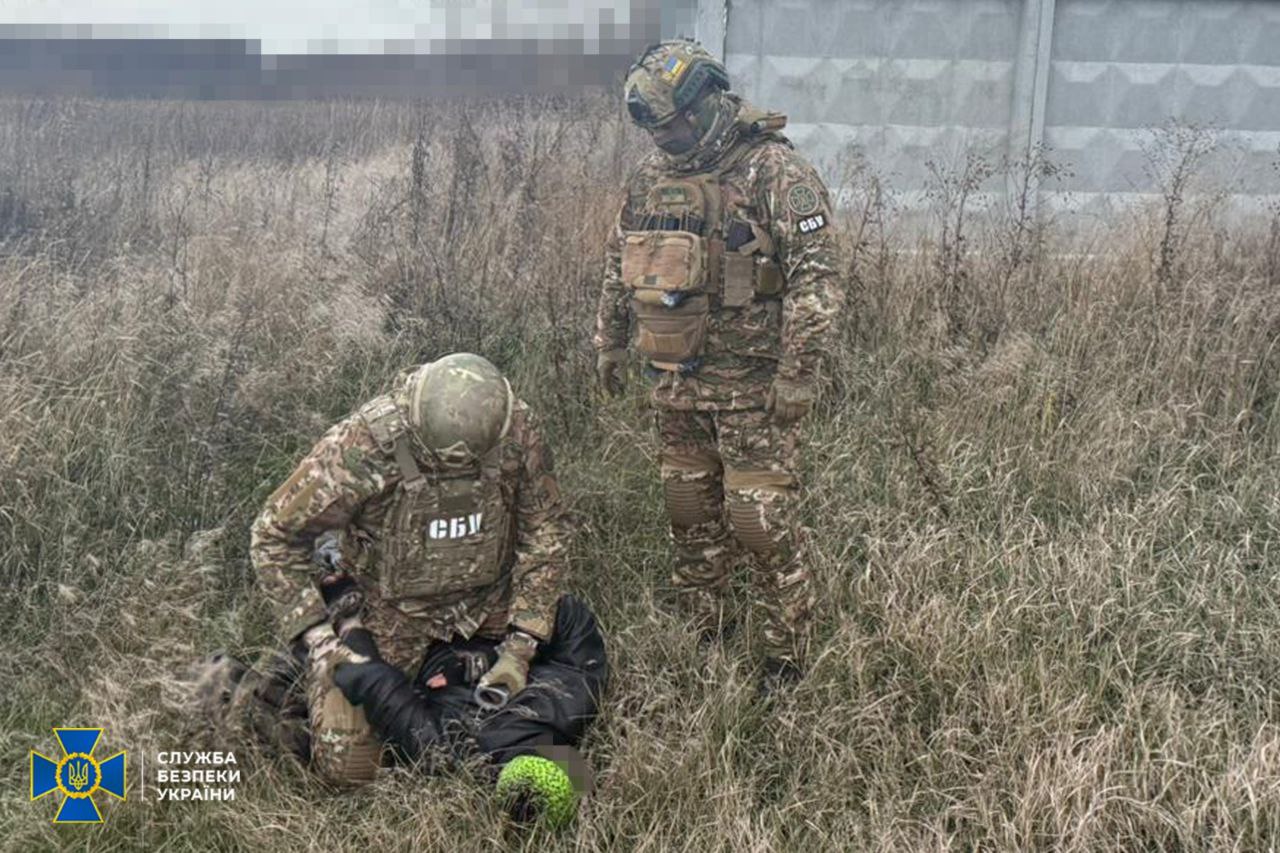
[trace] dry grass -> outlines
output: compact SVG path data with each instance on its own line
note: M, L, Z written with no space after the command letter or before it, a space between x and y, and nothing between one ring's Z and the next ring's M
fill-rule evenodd
M1275 222L1231 226L1191 196L1176 133L1153 139L1153 168L1176 177L1163 202L1071 243L1019 206L978 217L964 207L965 187L992 169L1053 176L1044 163L934 166L933 231L914 234L865 163L848 170L851 304L830 353L830 380L807 438L808 506L822 591L817 661L803 685L768 709L752 699L753 673L739 640L702 659L661 603L669 564L649 432L639 396L607 404L592 394L589 337L601 256L622 173L641 148L609 101L522 100L446 105L0 102L0 580L10 642L0 663L0 846L12 849L857 849L1266 850L1280 839L1280 640L1276 631L1280 559L1280 294L1275 285ZM181 746L180 675L186 662L218 646L252 651L269 636L245 556L247 523L266 494L326 425L384 386L400 366L462 347L488 353L545 415L580 525L572 584L594 603L610 636L616 674L606 713L587 744L601 783L574 831L556 838L507 834L482 789L466 780L394 774L362 794L333 794L288 766L256 763L233 804L111 803L104 828L50 827L50 805L26 803L26 751L51 749L52 725L105 725L112 743L140 752Z

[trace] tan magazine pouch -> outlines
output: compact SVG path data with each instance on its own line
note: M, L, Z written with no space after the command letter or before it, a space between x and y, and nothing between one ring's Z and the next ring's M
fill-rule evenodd
M719 238L721 207L718 173L663 180L652 187L646 201L646 229L626 233L622 261L622 277L632 296L632 311L637 321L636 349L656 368L675 371L689 369L703 352L713 297L720 283L723 242Z
M725 254L723 261L724 274L723 305L729 308L742 308L757 299L777 298L782 292L782 278L779 266L774 259L774 244L767 231L758 224L751 221L752 240Z

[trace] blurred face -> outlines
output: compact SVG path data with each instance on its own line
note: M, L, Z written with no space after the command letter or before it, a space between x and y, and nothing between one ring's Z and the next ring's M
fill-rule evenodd
M700 133L691 120L688 113L679 113L671 120L661 126L646 128L654 142L657 146L669 154L678 155L687 152L697 145L700 137Z

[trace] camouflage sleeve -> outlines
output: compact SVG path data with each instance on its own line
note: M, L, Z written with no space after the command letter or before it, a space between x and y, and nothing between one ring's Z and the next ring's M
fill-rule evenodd
M623 349L627 346L630 327L630 313L629 300L621 275L621 261L624 224L627 220L629 203L625 199L620 207L606 248L603 281L598 304L596 327L593 344L598 352L613 349Z
M345 527L367 499L389 487L394 470L378 449L364 422L355 415L332 427L269 499L251 529L250 557L264 590L278 619L283 639L290 640L325 618L323 604L313 581L317 569L310 560L315 538L326 530Z
M517 496L516 560L513 570L513 595L510 619L511 626L544 641L549 639L554 628L557 601L561 595L565 553L569 531L550 450L543 440L527 408L521 426L520 443L524 451Z
M761 168L762 208L768 211L770 227L786 284L783 300L782 356L777 376L782 380L808 385L816 379L817 366L827 332L844 303L844 291L840 280L841 254L835 231L829 194L817 173L801 156L788 147L778 145L767 148Z

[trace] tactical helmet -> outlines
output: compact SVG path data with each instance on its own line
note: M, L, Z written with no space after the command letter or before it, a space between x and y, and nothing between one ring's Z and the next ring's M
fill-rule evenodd
M710 89L728 90L730 86L727 70L723 64L696 42L676 38L649 46L629 69L624 85L625 100L630 117L640 126L649 129L664 125L694 104Z
M409 396L408 419L424 446L445 461L462 461L483 456L500 442L509 428L515 398L507 380L493 364L481 356L469 353L453 353L424 365L411 375L408 387Z

